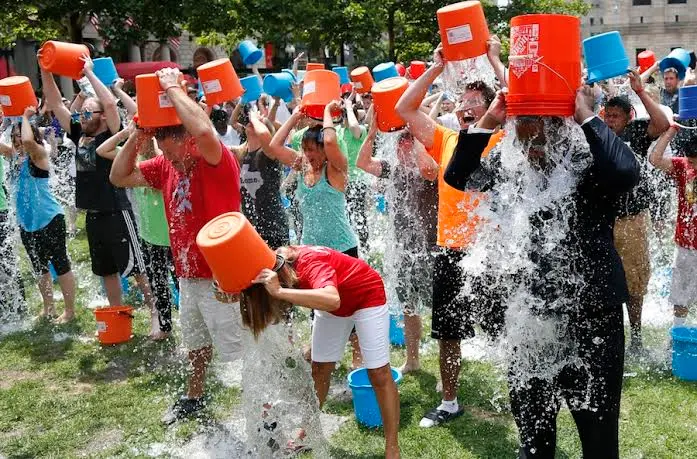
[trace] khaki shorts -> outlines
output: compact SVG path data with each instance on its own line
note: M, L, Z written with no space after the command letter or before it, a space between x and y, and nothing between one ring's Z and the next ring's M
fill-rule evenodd
M636 298L645 296L650 278L650 260L648 242L648 210L635 215L617 219L614 228L614 240L616 249L621 257L630 296Z
M688 249L678 246L676 252L672 276L672 281L670 299L671 303L675 305L687 307L697 302L697 250Z

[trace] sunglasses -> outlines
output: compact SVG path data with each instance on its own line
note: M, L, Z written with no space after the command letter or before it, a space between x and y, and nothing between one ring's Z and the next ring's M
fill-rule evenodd
M71 118L75 121L82 119L89 121L93 118L93 114L99 113L103 113L103 111L90 111L84 110L86 111L79 112L75 112L71 114Z

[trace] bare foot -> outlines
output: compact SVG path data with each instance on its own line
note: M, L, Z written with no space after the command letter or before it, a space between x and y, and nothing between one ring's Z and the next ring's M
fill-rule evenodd
M303 355L304 359L308 362L311 362L312 358L311 353L311 347L306 345L303 351Z
M170 333L168 332L161 331L157 331L152 333L149 335L150 340L155 341L161 341L165 340L170 337Z
M412 372L419 371L420 369L420 363L418 362L415 363L411 362L406 362L405 364L400 367L400 372L403 374L411 373Z
M65 324L70 322L74 320L75 316L74 312L70 312L64 311L64 312L61 316L56 319L56 324Z

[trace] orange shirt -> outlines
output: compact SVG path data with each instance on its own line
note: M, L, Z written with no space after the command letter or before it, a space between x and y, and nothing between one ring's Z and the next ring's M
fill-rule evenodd
M438 216L438 231L437 244L442 247L457 249L465 248L473 241L479 218L473 214L474 209L478 206L481 193L477 192L462 192L448 185L444 180L444 174L456 147L459 133L439 125L437 125L433 141L433 145L428 152L439 165L438 190L439 195ZM485 157L503 136L503 130L493 134L482 156Z

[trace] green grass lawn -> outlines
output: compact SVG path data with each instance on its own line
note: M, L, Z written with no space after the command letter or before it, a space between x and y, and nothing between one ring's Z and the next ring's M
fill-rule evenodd
M0 337L0 457L15 458L56 457L146 457L154 452L151 445L166 445L175 450L198 433L204 433L228 419L241 401L238 389L226 387L214 377L209 377L209 392L213 402L205 419L180 423L166 429L159 423L163 412L184 387L187 367L174 342L152 343L143 337L148 333L146 314L139 311L135 325L135 338L125 345L101 348L94 340L95 324L92 312L85 307L99 285L91 279L84 232L69 244L73 260L77 267L80 292L78 303L79 318L75 323L61 327L39 321L28 329ZM440 394L435 392L438 372L437 355L432 351L423 356L423 371L405 376L400 386L401 402L400 442L404 458L497 458L516 457L517 433L507 406L507 390L502 371L487 362L465 361L463 366L459 399L467 408L464 416L441 428L421 429L418 425L423 414L440 402ZM678 381L661 365L628 365L622 401L621 444L623 458L697 458L697 385ZM341 458L378 458L382 452L382 432L361 427L351 417L331 439L332 455ZM580 445L569 413L563 409L559 419L559 457L580 458ZM340 398L328 401L325 411L334 415L353 416L351 402ZM31 312L39 312L40 301L23 261L23 269ZM665 330L649 329L646 338L652 348L659 349L665 347ZM393 362L399 365L403 360L403 349L394 349ZM337 372L337 380L345 378L347 370L344 362Z

